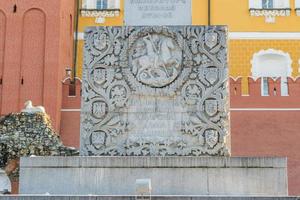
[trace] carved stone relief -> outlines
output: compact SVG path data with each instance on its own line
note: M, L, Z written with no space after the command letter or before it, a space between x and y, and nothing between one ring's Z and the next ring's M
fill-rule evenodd
M165 36L160 34L151 34L147 33L147 35L143 36L136 40L136 41L131 49L130 56L130 64L132 72L136 79L146 85L157 88L165 86L169 84L175 80L181 71L182 57L182 52L175 40L170 37Z
M87 30L85 36L85 54L84 58L81 124L81 155L88 155L167 156L175 155L190 156L209 155L228 155L230 151L229 144L228 97L227 77L228 79L227 58L226 28L221 26L212 27L196 26L176 26L172 27L98 27Z

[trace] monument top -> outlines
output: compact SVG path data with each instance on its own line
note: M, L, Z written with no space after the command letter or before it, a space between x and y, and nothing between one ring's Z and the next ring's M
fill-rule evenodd
M85 63L83 71L83 76L81 126L81 155L149 155L153 156L176 155L191 155L195 156L204 155L229 155L229 139L227 71L227 51L226 28L222 26L207 27L203 26L168 26L160 27L140 26L138 27L100 27L88 29L85 36Z
M127 0L123 3L125 3L124 13L125 19L125 25L129 26L154 25L191 25L192 21L191 6L191 0Z

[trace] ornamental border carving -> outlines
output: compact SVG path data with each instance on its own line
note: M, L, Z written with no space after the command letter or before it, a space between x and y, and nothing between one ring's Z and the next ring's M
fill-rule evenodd
M87 29L85 36L85 47L83 77L81 120L81 155L88 155L159 156L170 156L174 155L189 156L212 155L230 155L229 114L227 52L227 34L226 27L220 26L207 27L203 26L170 26L168 27L99 27ZM130 135L133 125L128 115L136 115L129 112L130 102L134 96L143 96L143 98L160 98L167 97L175 100L182 111L179 124L176 117L176 126L180 127L176 133L169 133L173 136L168 138L157 135L149 136ZM146 46L148 39L152 42L140 56L141 67L146 67L147 72L153 72L156 78L164 75L158 70L171 70L175 67L180 70L177 76L169 82L157 83L157 85L148 85L138 79L132 68L132 56L138 40ZM166 54L162 55L161 47ZM146 36L145 40L139 40ZM178 64L180 60L180 69Z

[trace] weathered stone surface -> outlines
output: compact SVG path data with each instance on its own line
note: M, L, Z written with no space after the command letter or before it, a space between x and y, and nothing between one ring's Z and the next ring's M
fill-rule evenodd
M136 196L90 196L92 195L84 196L65 196L43 195L36 195L32 196L28 195L24 196L20 195L21 196L0 196L0 200L54 200L136 200ZM256 197L234 196L230 197L226 196L151 196L151 200L299 200L300 198L300 197L274 197L270 196L264 197L266 196Z
M24 196L20 195L21 196L0 196L0 200L42 200L40 199L47 200L136 200L136 196L90 196L92 195L86 196L62 196L46 195L48 196L42 195L36 195L32 196L28 195ZM274 197L270 196L266 197L265 196L257 197L258 196L254 197L248 196L250 197L240 196L234 196L230 197L226 196L151 196L151 200L299 200L300 198L300 197Z
M85 35L85 63L83 71L83 92L81 120L81 155L149 155L153 156L178 155L229 155L228 93L227 82L228 72L227 65L226 28L222 26L211 27L197 26L171 26L169 27L105 27L89 28Z
M18 159L23 156L28 156L32 155L41 156L53 156L57 155L64 156L77 155L80 153L75 148L67 147L63 145L57 133L56 134L51 125L50 119L48 115L40 112L36 113L23 113L13 113L6 116L0 118L0 167L2 167L6 169L6 172L13 178L18 177ZM10 161L16 161L12 164L15 166L8 166ZM7 166L11 169L5 168Z
M256 195L287 196L287 185L286 158L249 158L227 157L169 156L171 157L163 156L158 157L146 156L115 156L91 157L86 156L82 157L43 157L21 158L21 167L20 194L43 194L47 192L51 194L70 195L136 195L136 179L151 179L151 195L226 195L243 196Z
M10 180L6 174L6 172L5 171L0 169L0 195L3 194L10 192L11 192L11 184Z

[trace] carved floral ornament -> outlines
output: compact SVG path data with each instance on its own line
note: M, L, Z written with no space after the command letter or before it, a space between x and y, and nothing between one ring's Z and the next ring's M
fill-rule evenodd
M85 35L85 63L83 73L83 93L81 121L81 154L86 155L133 155L137 156L144 155L162 156L167 155L228 155L229 151L227 140L229 136L228 129L228 105L226 35L226 29L222 27L178 26L174 27L100 27L89 29Z

